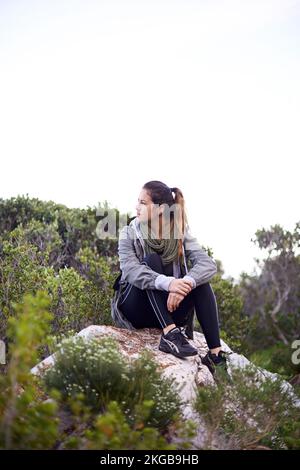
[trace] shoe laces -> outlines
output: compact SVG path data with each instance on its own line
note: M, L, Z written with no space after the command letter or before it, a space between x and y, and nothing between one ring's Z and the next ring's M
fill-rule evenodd
M186 331L185 327L178 327L181 333L184 337L188 339L187 334L186 336Z
M177 337L180 341L181 345L186 345L187 343L188 342L184 333L184 327L177 326L177 327L170 331L170 332L175 333Z
M178 333L181 340L181 344L184 345L186 345L188 342L187 337L185 333L185 328L183 327L177 327L179 331Z

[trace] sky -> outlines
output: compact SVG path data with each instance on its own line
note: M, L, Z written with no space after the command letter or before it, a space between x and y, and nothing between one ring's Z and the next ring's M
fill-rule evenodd
M147 1L109 0L0 0L0 158L1 170L0 199L24 195L82 208L106 201L123 212L135 215L136 202L143 183L155 179L180 188L184 195L191 230L201 245L212 248L214 257L222 261L225 275L237 279L241 272L255 273L255 258L264 256L251 241L257 230L279 224L291 231L299 220L300 118L300 1L282 0L152 0Z

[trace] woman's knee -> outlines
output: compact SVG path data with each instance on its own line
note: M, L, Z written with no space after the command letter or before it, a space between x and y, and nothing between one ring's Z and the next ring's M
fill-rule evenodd
M208 299L213 298L215 299L215 295L211 285L210 282L206 282L194 288L191 292L194 298Z
M206 282L206 283L200 285L195 288L191 291L193 294L194 299L202 299L204 303L205 302L209 302L213 301L215 304L217 310L217 301L216 296L210 282Z
M192 291L192 292L199 291L203 292L207 292L211 293L212 292L212 288L209 282L208 282L201 284L195 287Z

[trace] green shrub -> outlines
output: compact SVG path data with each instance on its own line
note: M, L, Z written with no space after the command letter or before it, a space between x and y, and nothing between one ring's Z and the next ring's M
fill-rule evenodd
M221 338L234 350L237 352L247 352L247 338L249 334L255 327L257 321L256 318L249 318L244 311L244 307L243 298L239 291L238 286L234 284L234 278L223 278L224 271L220 260L216 260L218 267L218 273L211 279L211 286L215 295L217 305ZM195 319L195 331L201 331L201 327L197 319ZM208 256L213 256L212 249L207 249Z
M300 409L296 405L296 397L285 387L281 378L276 379L266 376L259 376L257 370L252 364L244 369L231 368L231 380L229 384L227 380L219 380L217 385L198 389L197 396L194 404L195 408L207 425L207 438L205 446L209 448L214 447L216 442L221 442L224 449L251 449L263 446L277 449L300 448Z
M195 426L191 420L183 421L179 420L172 424L172 437L177 436L177 443L170 444L170 436L166 434L161 434L157 428L149 426L145 424L154 405L153 400L144 400L137 410L135 421L130 425L120 405L117 401L110 401L107 406L107 410L102 414L94 416L93 420L89 421L90 416L83 407L79 400L72 399L71 405L77 417L77 421L80 425L75 425L76 432L69 436L67 435L61 444L60 449L117 450L162 450L187 449L191 448L191 440L195 435ZM83 428L82 424L83 420L85 424Z
M10 239L3 242L0 252L0 309L4 313L1 322L1 337L5 339L7 326L7 318L12 315L14 311L13 306L13 302L20 302L25 293L34 293L44 287L46 272L44 267L40 263L37 248L31 245L26 244L22 245L15 245Z
M298 373L300 373L300 365L296 365L292 363L291 357L293 351L290 346L287 346L281 343L275 345L262 350L258 350L251 354L250 358L252 362L258 366L268 370L274 373L279 373L284 379L290 379Z
M48 269L45 285L49 293L51 300L51 310L54 315L53 328L53 332L62 334L68 332L69 330L78 331L92 323L94 312L87 284L89 284L72 268L60 269L57 275L53 270Z
M18 227L22 223L24 227L33 221L37 221L44 225L46 230L46 225L53 225L56 229L62 243L62 248L56 261L58 269L65 266L70 267L74 267L74 258L76 253L82 248L96 246L99 253L105 256L112 256L116 253L117 239L98 239L97 232L97 225L100 218L97 214L97 209L101 208L105 211L112 210L117 212L117 216L121 224L126 223L127 215L120 214L117 209L110 209L106 201L94 207L87 207L86 209L70 208L52 201L42 201L36 198L29 198L28 195L14 197L6 200L0 199L0 245L1 243L1 238Z
M216 297L220 322L221 336L223 340L229 344L231 348L238 352L243 351L245 354L246 346L246 339L249 333L254 327L255 323L255 319L250 319L244 314L243 305L243 300L236 285L229 279L224 279L218 275L212 279L212 287Z
M86 287L94 313L95 323L108 325L112 324L111 311L111 299L113 295L113 284L118 271L119 264L117 256L104 257L98 253L98 249L86 248L80 249L76 256L77 266L77 270L82 277L87 281Z
M86 441L86 447L90 449L132 449L136 450L141 449L153 450L166 449L175 449L176 446L168 445L163 437L159 433L158 429L145 426L143 422L147 422L153 408L154 402L144 400L140 409L132 426L132 428L128 423L125 415L122 411L120 406L115 400L109 403L105 414L101 415L96 419L93 430L89 430L85 433Z
M68 339L62 342L61 347L57 352L54 366L45 373L45 382L48 389L54 388L60 391L64 398L75 396L79 393L83 393L87 404L96 412L104 412L107 408L108 403L112 400L117 401L125 415L129 424L133 423L135 419L136 407L146 400L153 400L155 404L150 413L146 424L162 429L175 419L181 403L176 392L173 379L162 378L155 363L151 358L148 351L143 351L140 357L131 363L127 363L117 348L117 342L111 337L87 341L80 337L73 339Z
M51 298L50 310L54 313L53 334L64 334L71 330L77 331L93 323L112 324L110 301L113 293L112 285L118 270L117 255L112 256L114 239L108 245L105 240L98 240L96 232L97 221L96 210L69 209L64 206L32 199L18 198L10 201L0 201L0 213L7 219L0 222L3 230L0 236L0 332L2 340L6 338L7 320L13 313L12 302L19 302L25 293L35 294L38 290L47 290ZM101 253L102 241L105 253Z
M36 379L30 372L30 368L35 365L38 359L37 351L40 344L48 334L51 315L48 310L49 300L45 292L39 291L35 297L27 294L21 303L14 305L16 314L9 319L9 336L11 344L10 360L6 374L0 377L0 447L7 449L38 449L52 447L58 435L57 421L55 417L57 406L54 401L42 401L39 388Z
M176 419L176 410L172 413L164 408L164 400L159 393L166 393L166 399L172 399L171 393L165 382L161 384L160 375L153 370L150 374L153 380L153 394L149 389L152 384L144 388L146 381L136 376L146 364L146 355L131 367L136 368L136 375L130 366L122 360L108 338L103 342L85 344L94 354L100 348L102 361L90 359L89 364L85 361L83 367L91 367L86 373L79 367L79 372L72 362L68 364L69 356L66 352L64 366L72 372L58 377L58 386L46 394L42 387L45 382L31 374L30 368L38 362L38 352L40 344L48 337L52 316L49 311L50 300L45 292L38 291L36 296L26 295L19 304L14 304L15 313L9 320L10 361L5 375L0 377L0 447L4 449L62 449L66 448L91 449L173 449L177 447L168 443L169 436L162 433L159 426L152 426L148 423L156 422L163 427L168 423L172 423L172 430L180 439L178 445L185 449L190 447L189 439L194 436L193 423ZM130 377L138 383L127 395L126 405L130 404L132 411L131 415L126 414L126 407L111 401L106 388L114 385L111 391L118 387L117 393L121 399L124 394L119 382L123 380L124 386L128 385ZM78 381L79 376L84 381L87 377L89 386L95 381L95 387L102 393L101 400L94 401L95 395L91 387L84 388L84 395ZM84 358L85 348L80 348L82 338L78 337L77 359ZM77 379L77 387L69 387L66 381L73 374ZM70 340L64 339L63 346L67 352ZM99 374L93 369L94 365L100 367ZM128 373L127 379L117 368ZM91 401L94 407L84 404ZM66 403L69 413L66 420ZM145 368L145 373L149 376L149 369ZM146 398L152 394L153 400ZM98 407L102 404L102 414ZM62 394L58 389L67 392ZM155 386L162 384L160 389Z

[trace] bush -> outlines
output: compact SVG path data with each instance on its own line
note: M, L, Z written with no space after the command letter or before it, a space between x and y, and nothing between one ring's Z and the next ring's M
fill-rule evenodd
M274 373L277 373L287 380L291 379L295 375L300 373L300 365L293 364L291 358L293 351L290 346L285 346L282 342L271 347L262 350L258 350L253 353L250 357L251 361L258 366L266 369Z
M51 201L46 203L35 199L18 197L6 201L0 200L0 213L4 218L0 223L3 230L0 236L0 332L2 340L6 338L7 320L13 313L12 302L20 302L25 292L34 294L39 290L49 291L51 302L50 309L54 315L52 333L57 334L64 334L70 331L77 331L93 323L112 324L110 300L113 294L112 287L118 268L118 260L115 252L117 240L98 240L96 232L97 220L96 209L69 209L64 206L55 204Z
M255 323L254 319L250 320L244 313L243 308L243 301L241 296L238 291L237 286L234 285L231 280L224 279L217 275L212 280L211 284L216 297L218 309L221 333L222 339L229 344L231 348L238 352L245 351L246 347L246 339L249 333L253 328Z
M77 421L81 423L81 431L66 437L59 449L120 450L160 450L189 449L191 446L191 440L195 435L195 425L190 420L184 421L178 420L173 424L172 433L173 438L175 433L178 439L176 444L170 444L168 435L162 435L157 428L148 426L145 423L155 403L150 400L144 400L138 410L135 421L129 426L127 418L117 401L110 401L107 406L107 411L102 414L98 415L83 429L82 426L82 419L87 423L89 415L81 404L81 406L78 399L76 406ZM74 411L74 405L76 402L73 398L71 405ZM75 428L80 430L80 425Z
M55 417L57 406L54 401L42 402L40 395L40 391L34 376L30 373L30 369L37 361L37 351L40 344L48 333L51 316L48 310L49 300L44 292L39 291L35 297L27 294L21 303L15 304L16 316L9 319L9 337L11 341L11 351L7 374L0 377L0 447L7 449L39 449L51 447L57 438L58 430L57 421Z
M55 449L59 448L102 449L176 449L175 445L170 445L158 427L152 427L145 423L157 420L163 425L171 419L173 428L181 439L178 444L183 448L189 448L189 440L195 433L191 422L183 423L164 411L157 412L155 403L146 397L151 393L142 389L146 381L140 380L134 391L140 386L140 394L131 394L131 404L135 411L129 417L117 402L112 402L106 392L104 382L103 389L102 403L108 403L103 414L96 413L84 404L86 397L82 392L76 393L81 387L73 387L71 395L64 376L60 378L59 388L68 390L64 397L55 387L47 396L42 386L44 382L32 375L30 369L38 360L38 350L40 345L48 336L52 316L49 311L50 300L45 292L38 291L36 296L26 295L19 304L14 304L14 316L9 319L10 360L6 375L0 376L0 448L5 449ZM102 372L100 379L106 377L106 382L118 377L118 358L115 349L106 348L98 344L103 353ZM159 375L154 371L150 374L154 381L154 399L158 398L158 405L162 407L165 401L159 396L159 390L168 392L168 386L164 383L158 391L155 385L161 384ZM65 408L66 402L70 411L67 420L69 424L65 433ZM91 369L87 376L99 383L99 379ZM136 369L136 374L144 364L142 359ZM128 373L132 372L131 368L124 364ZM134 396L138 401L133 404ZM66 349L68 341L64 340ZM119 362L122 371L123 364ZM81 371L83 380L85 374ZM72 371L73 364L69 364ZM120 388L119 395L123 394ZM113 373L109 374L115 366Z
M223 449L250 449L264 447L279 449L295 449L300 447L300 409L296 405L296 396L283 383L281 378L263 377L252 364L244 369L231 368L231 381L225 380L219 380L218 385L198 389L197 397L194 404L195 408L207 425L207 437L205 446L210 448L220 443Z
M129 424L135 422L137 406L141 405L144 400L153 400L155 404L147 418L146 425L153 426L163 429L176 418L181 403L179 399L172 379L162 378L157 370L157 366L147 351L143 351L140 357L133 362L128 364L117 349L117 342L111 337L87 341L80 337L63 341L56 355L55 365L45 373L45 383L48 390L52 388L59 390L64 398L75 396L81 392L84 396L85 402L95 412L106 412L109 401L114 400L119 404L126 417Z
M55 274L53 270L48 270L45 285L49 293L51 300L51 310L54 315L53 328L53 332L62 334L66 333L70 330L75 331L79 331L86 326L90 325L95 317L92 300L89 295L88 282L83 279L73 268L60 269L58 274Z
M0 309L3 313L1 321L1 337L6 338L7 321L8 317L14 314L13 302L20 302L25 293L31 293L33 294L42 289L45 283L45 277L46 273L45 269L40 263L38 252L36 247L27 244L21 245L15 244L10 240L4 241L0 253Z

